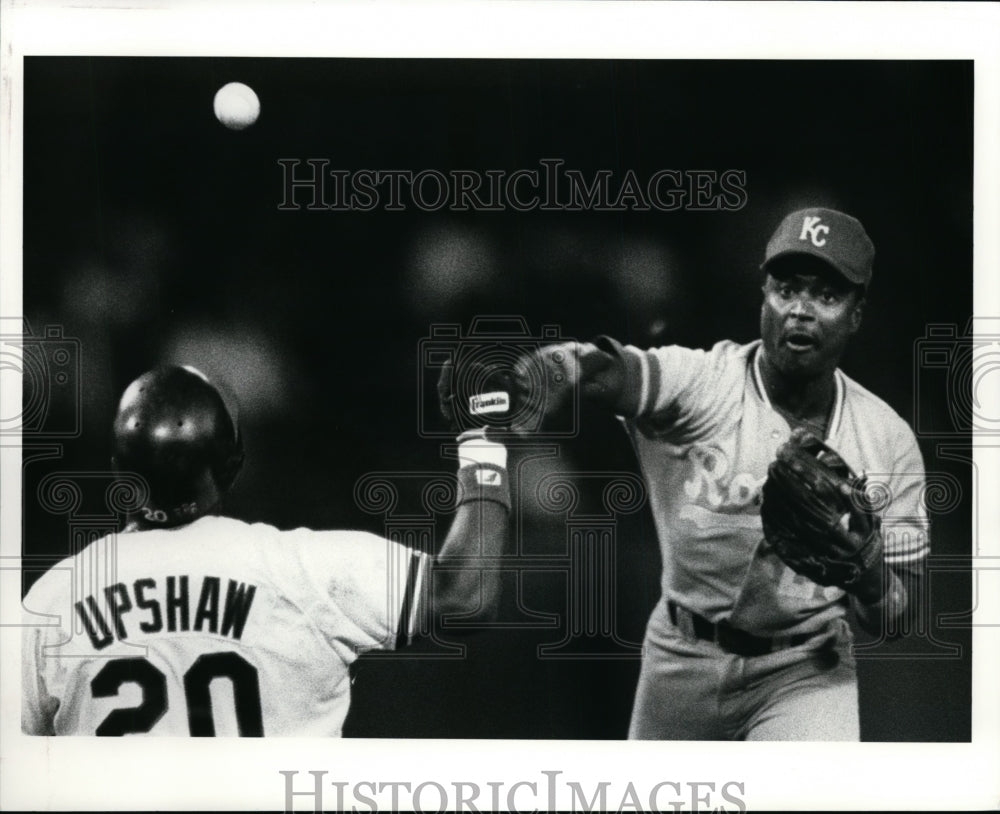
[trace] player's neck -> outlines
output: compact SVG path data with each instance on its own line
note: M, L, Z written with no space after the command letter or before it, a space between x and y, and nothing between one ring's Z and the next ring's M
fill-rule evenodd
M832 409L836 391L833 371L826 371L815 377L791 377L784 374L770 363L765 353L761 355L761 374L768 397L773 407L787 417L809 423L821 422L825 423Z
M125 526L121 529L121 533L127 533L154 530L166 530L178 528L189 524L207 515L205 514L200 514L194 517L179 519L173 518L159 522L150 521L140 516L129 516Z

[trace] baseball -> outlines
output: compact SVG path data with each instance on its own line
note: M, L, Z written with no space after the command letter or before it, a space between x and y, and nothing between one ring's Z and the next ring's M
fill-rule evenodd
M219 121L228 128L234 130L241 130L253 124L258 118L260 111L260 102L254 90L245 84L238 82L230 82L219 89L215 96L213 105L215 114Z

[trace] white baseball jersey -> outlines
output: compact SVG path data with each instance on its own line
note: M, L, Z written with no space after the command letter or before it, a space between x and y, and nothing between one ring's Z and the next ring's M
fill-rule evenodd
M350 704L349 665L365 650L392 648L411 631L429 557L380 537L360 531L286 530L210 515L182 527L124 533L101 538L47 572L30 590L23 603L26 612L23 645L23 728L27 734L104 735L147 733L152 735L339 736Z
M765 543L760 516L761 488L778 447L792 434L788 422L770 405L758 367L759 340L744 346L724 340L707 352L674 346L645 350L628 346L628 386L639 393L637 417L625 420L647 484L663 557L662 589L666 597L714 622L726 619L734 626L761 636L812 632L846 611L843 590L820 586L789 569ZM912 430L887 404L838 370L835 374L836 394L827 441L856 473L868 473L870 486L891 499L882 512L886 563L895 566L915 566L929 553L929 529L922 498L925 478L922 459Z

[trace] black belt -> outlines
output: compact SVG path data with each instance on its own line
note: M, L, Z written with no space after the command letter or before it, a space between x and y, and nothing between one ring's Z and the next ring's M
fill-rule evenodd
M761 637L736 628L723 621L716 624L703 617L680 606L671 600L666 603L671 622L684 632L691 632L696 638L717 643L726 652L746 657L760 656L779 650L803 644L817 634L805 633L782 637ZM690 623L690 631L686 630L687 625L683 624L688 619Z

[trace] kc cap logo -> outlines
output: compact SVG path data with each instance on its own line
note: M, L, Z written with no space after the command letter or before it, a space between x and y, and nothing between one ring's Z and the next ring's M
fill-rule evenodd
M851 216L837 210L815 207L792 212L785 217L767 244L762 268L766 270L768 265L780 257L795 254L809 254L826 262L849 281L867 288L871 280L874 255L874 246L861 223Z
M829 226L821 223L821 217L817 216L803 216L802 229L798 239L803 240L809 239L815 247L823 247L826 243L826 238L819 235L824 235L830 231Z

